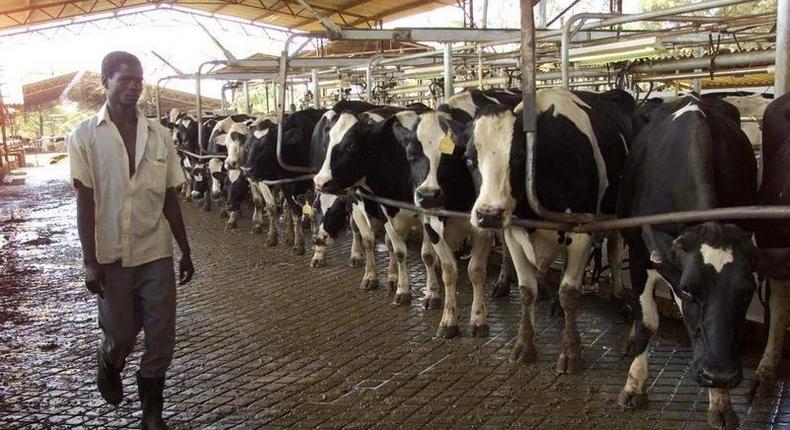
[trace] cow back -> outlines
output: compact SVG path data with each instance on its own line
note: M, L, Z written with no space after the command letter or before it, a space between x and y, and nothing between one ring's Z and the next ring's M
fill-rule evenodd
M790 92L772 101L765 110L763 120L763 143L764 169L763 180L758 196L758 204L763 205L790 205L790 176L788 172L790 168ZM790 221L786 220L761 220L755 227L756 238L759 246L763 248L783 248L790 247Z

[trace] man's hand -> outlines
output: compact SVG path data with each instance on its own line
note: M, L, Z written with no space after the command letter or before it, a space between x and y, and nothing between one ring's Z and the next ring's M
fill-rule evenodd
M184 285L191 280L193 276L195 271L193 265L190 254L183 254L179 262L179 281L178 285Z
M85 261L85 285L90 292L94 294L98 294L100 298L104 299L103 292L104 290L103 285L105 282L104 273L100 264L96 261Z

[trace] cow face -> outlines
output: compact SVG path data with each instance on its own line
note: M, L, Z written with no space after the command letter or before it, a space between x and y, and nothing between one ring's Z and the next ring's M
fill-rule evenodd
M227 169L236 169L240 167L245 158L245 146L248 134L248 127L243 123L233 123L225 136L224 145L227 149L227 156L225 160L225 165Z
M331 246L342 231L347 222L350 211L350 199L345 196L339 196L318 192L313 205L313 241L315 245L322 246Z
M207 171L206 163L200 162L195 164L191 171L191 179L190 177L192 191L191 195L193 199L202 199L207 191L208 191L210 178Z
M345 172L348 166L356 164L357 159L361 154L361 142L356 141L359 136L358 129L364 125L356 115L350 112L343 112L329 119L328 126L334 120L334 124L329 128L326 156L319 171L314 177L314 183L317 190L322 191L326 189L343 190L336 185L338 181L332 182L336 175L347 176L349 172ZM354 131L348 139L345 138L354 127Z
M421 114L415 130L416 139L407 143L407 155L413 173L416 177L418 186L415 191L415 204L426 209L443 207L446 203L446 197L442 185L459 178L452 178L457 172L452 171L450 163L462 163L464 150L466 144L461 124L452 120L444 113L431 112ZM415 150L412 145L419 146L419 151ZM421 157L416 156L420 153Z
M643 229L643 236L651 251L650 258L660 274L669 281L682 312L684 321L693 345L692 376L700 386L718 388L735 388L742 380L742 371L738 352L741 333L747 310L755 288L755 281L751 271L751 260L753 249L749 234L735 225L710 222L687 228L676 238L664 233L647 228Z
M466 155L468 164L473 171L473 176L479 184L479 193L472 210L471 222L475 227L496 229L508 226L516 204L516 199L511 178L511 172L523 171L525 155L525 144L522 133L514 133L516 117L509 109L497 107L486 111L474 122L471 141L467 145Z
M216 122L210 132L207 143L209 149L213 145L217 145L224 146L226 141L225 135L228 133L231 128L235 123L231 117L227 117L223 119Z
M219 158L213 158L209 160L208 167L208 171L211 177L211 193L214 198L219 198L221 195L224 182L227 175L227 171L224 167L224 163Z

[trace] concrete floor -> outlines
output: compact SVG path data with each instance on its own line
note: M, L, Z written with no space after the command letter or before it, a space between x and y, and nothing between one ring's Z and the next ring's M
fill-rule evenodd
M471 338L467 326L471 289L464 275L460 281L461 337L449 340L434 338L441 311L424 311L416 298L411 306L393 307L386 287L370 293L357 288L363 269L348 267L348 239L328 251L328 267L309 269L309 256L293 256L289 247L265 247L262 236L249 235L249 215L242 219L238 230L226 231L216 211L208 213L183 203L198 274L190 285L179 288L176 352L166 390L166 416L173 429L334 428L547 428L704 429L708 395L687 376L691 350L678 322L664 321L650 348L649 409L622 412L615 402L631 360L621 356L628 328L604 300L585 295L580 323L586 369L582 374L557 376L553 370L561 339L562 319L550 315L548 302L538 303L538 363L527 366L508 362L520 311L517 290L505 299L488 300L491 329L489 338ZM135 353L125 371L126 400L117 408L105 404L94 387L95 349L99 338L94 299L82 286L79 245L76 234L74 201L62 162L54 167L30 169L26 185L0 189L0 429L71 428L137 428L140 414L133 377L140 355ZM744 428L790 428L790 387L782 378L773 395L748 404L741 386L732 398ZM409 255L412 289L417 297L424 281L417 247ZM759 352L748 351L744 376L751 376ZM382 275L386 268L383 252L377 260Z

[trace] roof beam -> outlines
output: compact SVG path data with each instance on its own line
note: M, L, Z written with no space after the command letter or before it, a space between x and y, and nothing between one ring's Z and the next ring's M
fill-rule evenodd
M344 4L339 7L340 10L346 11L352 8L357 7L371 2L375 0L354 0ZM292 26L293 29L299 29L304 26L312 23L316 21L313 19L307 19L297 23Z

